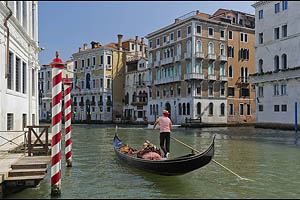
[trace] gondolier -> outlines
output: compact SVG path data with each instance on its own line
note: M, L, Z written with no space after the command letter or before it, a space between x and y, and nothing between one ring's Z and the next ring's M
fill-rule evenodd
M166 110L162 110L163 116L159 117L154 124L153 129L154 131L155 129L157 124L161 125L160 126L160 146L164 153L164 157L167 158L169 157L170 151L170 133L172 130L172 123L170 119L168 118L169 114L170 113Z

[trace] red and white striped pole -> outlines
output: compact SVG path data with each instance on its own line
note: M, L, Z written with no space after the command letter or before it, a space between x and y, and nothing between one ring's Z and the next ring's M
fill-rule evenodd
M52 137L51 160L51 195L57 195L61 194L61 116L62 118L61 112L62 86L62 69L64 68L64 64L62 62L58 57L58 51L56 51L56 57L51 64L52 70L52 132L53 136Z
M71 90L70 88L72 83L71 82L67 75L64 84L64 92L65 118L65 153L66 165L67 167L71 167L72 165L72 156L71 129L71 93L70 95Z

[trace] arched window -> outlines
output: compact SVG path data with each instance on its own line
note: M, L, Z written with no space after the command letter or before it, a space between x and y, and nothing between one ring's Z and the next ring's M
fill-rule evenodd
M287 56L288 55L284 54L282 56L282 69L287 69Z
M132 96L132 102L136 102L136 92L134 92L134 94Z
M196 52L202 52L202 45L200 40L198 40L196 44Z
M225 104L223 102L220 106L220 110L221 116L224 116L225 112Z
M276 55L274 58L274 70L279 70L279 56Z
M181 103L179 103L178 110L179 115L182 115L182 112Z
M196 73L199 73L199 75L202 71L201 66L201 62L197 60L196 63Z
M190 115L190 103L187 103L187 115Z
M211 42L209 42L208 49L208 53L210 54L214 54L214 44Z
M240 76L240 78L241 76L243 80L244 74L244 67L241 67Z
M213 115L213 103L210 103L209 106L209 115Z
M232 66L229 66L228 73L229 77L231 77L232 79L233 75L233 70Z
M261 58L259 61L259 73L263 73L263 60Z
M187 65L187 71L188 75L190 73L192 73L192 69L191 62L188 62Z
M183 115L186 115L186 107L184 102L183 105Z
M220 76L225 76L225 71L224 64L220 64Z
M90 76L89 72L86 76L86 88L89 89L90 89Z
M197 104L197 115L200 115L201 113L201 103L199 101Z
M225 53L225 47L222 43L220 46L220 55L223 55L224 57Z
M139 84L140 86L142 81L141 78L141 74L139 74Z

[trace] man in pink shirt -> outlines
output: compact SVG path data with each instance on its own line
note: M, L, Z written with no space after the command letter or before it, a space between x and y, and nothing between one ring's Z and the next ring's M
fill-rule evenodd
M167 110L163 110L163 116L159 117L154 124L153 129L154 131L158 122L160 125L160 146L164 153L164 157L167 158L168 158L170 150L170 133L172 129L172 124L171 120L168 117L169 114Z

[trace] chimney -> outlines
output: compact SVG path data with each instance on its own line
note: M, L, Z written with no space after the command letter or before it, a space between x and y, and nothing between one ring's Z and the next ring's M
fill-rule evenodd
M180 21L177 17L177 19L175 19L175 23L178 23Z
M82 50L86 50L87 49L87 45L88 44L84 43L84 49Z
M97 43L93 41L89 44L91 44L92 49L96 47L97 47Z
M138 36L136 36L136 40L134 41L138 42Z
M79 47L79 54L82 50L81 47Z
M141 43L144 44L144 38L141 38Z
M198 10L196 10L196 15L199 15L200 13L200 11Z
M98 43L97 41L97 47L100 47L101 46L99 41Z
M121 34L116 35L118 36L118 46L119 50L122 50L122 39L123 35Z

